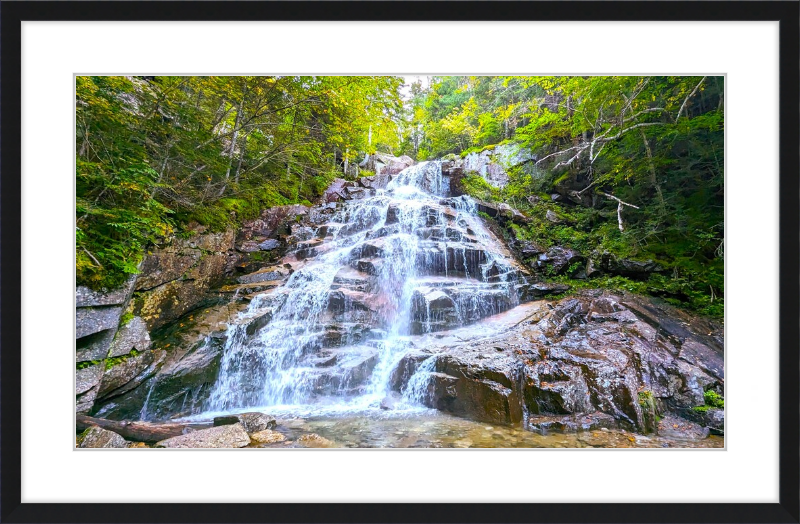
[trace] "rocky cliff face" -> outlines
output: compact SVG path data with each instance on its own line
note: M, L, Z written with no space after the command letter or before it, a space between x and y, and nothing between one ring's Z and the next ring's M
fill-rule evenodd
M482 338L473 334L469 343L458 342L465 334L454 332L441 343L432 340L424 352L410 353L397 368L393 388L402 392L416 371L426 362L428 377L419 396L429 406L482 421L505 424L523 423L531 430L619 428L645 433L656 432L659 419L667 415L697 420L699 412L692 408L705 405L704 396L708 391L722 392L724 384L723 341L722 326L714 322L694 317L652 298L595 291L588 291L555 302L539 301L518 307L514 314L523 318L496 335ZM723 432L721 419L712 408L701 424L715 432ZM494 322L501 325L505 320L499 316Z
M462 171L445 161L435 169L412 171L417 179L399 184L391 170L355 181L335 180L316 207L286 206L270 209L235 232L208 233L198 228L192 236L162 245L143 261L140 274L119 290L100 294L81 288L76 291L77 362L76 411L107 418L159 420L206 410L290 402L313 402L324 397L363 397L375 392L380 375L395 393L379 402L384 409L412 401L475 420L499 424L519 424L539 432L607 427L649 433L676 417L695 432L724 432L721 409L696 410L708 391L723 392L722 326L687 314L649 298L592 291L551 302L541 298L569 291L566 286L541 282L541 275L577 270L629 275L660 270L654 263L613 259L603 254L584 255L562 247L543 250L477 218L479 210L494 218L500 226L531 220L509 207L449 196Z

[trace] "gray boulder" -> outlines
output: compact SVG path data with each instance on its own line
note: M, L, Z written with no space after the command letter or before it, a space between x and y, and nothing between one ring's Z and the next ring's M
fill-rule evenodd
M78 445L79 448L126 448L128 443L124 438L116 433L95 426L88 429L80 437Z
M80 308L85 307L100 306L119 305L125 302L133 286L136 276L132 275L122 287L109 291L95 291L83 286L76 287L76 307Z
M76 371L76 395L84 393L88 391L99 383L103 375L104 369L104 364L96 364Z
M115 335L115 329L109 329L81 338L76 341L76 363L99 360L103 359L108 355L109 349Z
M274 417L258 412L249 412L240 414L218 417L214 417L214 426L223 426L237 424L241 424L247 433L254 433L270 429L274 429L277 425Z
M151 344L150 336L145 323L141 317L135 317L119 329L111 345L109 356L115 357L128 354L134 349L141 352L149 349Z
M92 307L78 308L76 311L76 340L105 330L116 328L123 308L115 306L102 306L100 307Z
M250 444L250 438L241 423L236 424L220 426L202 430L193 431L189 433L157 442L155 447L170 448L241 448Z

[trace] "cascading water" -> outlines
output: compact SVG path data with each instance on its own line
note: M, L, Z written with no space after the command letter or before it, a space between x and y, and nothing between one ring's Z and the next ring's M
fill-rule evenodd
M358 409L376 407L389 391L395 366L412 347L414 336L463 326L517 305L517 273L510 256L479 219L474 201L466 197L449 197L449 179L443 177L440 162L425 162L402 171L386 187L365 198L346 202L315 233L315 238L298 245L297 254L303 263L281 287L254 297L245 311L230 325L218 376L206 406L209 411L227 411L247 407L318 406ZM426 376L434 367L432 357L404 387L406 403L419 402ZM262 327L254 332L253 319L261 319Z

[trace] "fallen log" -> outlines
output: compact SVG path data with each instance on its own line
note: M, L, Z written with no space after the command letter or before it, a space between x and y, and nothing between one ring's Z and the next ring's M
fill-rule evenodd
M91 417L80 414L76 416L76 428L80 432L90 427L95 426L111 431L120 435L127 440L143 442L157 442L169 438L184 434L190 424L170 423L156 423L136 421L117 421Z

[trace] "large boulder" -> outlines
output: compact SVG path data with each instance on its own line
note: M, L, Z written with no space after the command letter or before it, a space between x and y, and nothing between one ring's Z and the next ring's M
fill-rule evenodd
M102 399L121 395L133 389L149 378L156 374L166 356L166 352L161 350L145 351L140 354L126 358L112 366L104 373L98 392L98 399Z
M221 426L241 423L247 433L254 433L276 428L276 420L271 416L258 412L248 412L234 415L215 417L213 422L214 426Z
M132 289L137 276L132 274L125 283L119 288L112 290L101 290L99 291L90 289L84 286L78 286L76 289L76 308L86 307L101 306L120 305L125 303Z
M149 349L151 344L150 336L145 323L141 317L133 317L130 321L118 329L110 348L109 357L116 357L128 354L133 350L141 352Z
M115 336L116 330L111 328L76 340L76 363L102 360L108 355L110 346Z
M508 171L519 166L527 170L529 174L536 175L535 171L527 166L537 157L527 149L518 144L512 143L505 143L494 146L489 146L483 150L466 154L463 158L451 157L444 159L442 168L444 173L449 175L462 176L466 174L475 174L480 176L491 186L502 189L509 183Z
M602 253L594 252L589 258L587 265L586 272L587 276L591 277L603 273L618 275L633 279L646 280L651 274L665 271L663 266L651 260L636 260L623 258L619 258L607 252Z
M395 175L399 173L405 169L414 165L414 160L407 156L396 157L392 155L384 153L377 152L369 155L361 162L360 167L374 172L377 177Z
M76 340L102 331L116 328L122 313L122 307L114 306L101 306L99 307L90 307L78 308L76 311Z
M540 309L500 335L457 343L461 338L448 338L448 345L442 347L430 346L431 353L410 354L399 363L392 379L392 388L403 392L414 383L414 391L423 391L420 400L429 406L472 419L501 423L520 421L523 410L529 414L529 421L536 419L536 430L582 428L581 416L612 418L616 426L645 433L657 431L657 419L670 413L685 419L690 418L716 432L722 432L722 410L693 408L703 405L705 391L721 391L724 384L722 330L720 323L691 315L653 298L596 291L584 291L575 296L557 301L552 309ZM572 417L563 420L551 417Z
M141 291L148 290L178 279L200 260L202 253L199 249L187 249L183 251L158 251L146 257L143 261L140 270L141 272L136 284L136 290Z
M100 363L76 370L76 413L86 413L91 409L98 394L99 386L105 370L104 364Z
M285 236L291 234L291 224L304 217L309 214L309 207L297 204L273 207L263 210L258 218L244 222L237 237L237 241L240 242L251 240L255 240L259 243L271 238L278 236Z
M155 447L168 448L241 448L250 444L250 438L241 423L221 426L206 429L193 431L186 434L159 441Z
M554 275L560 275L567 272L573 267L583 263L586 259L580 253L573 249L559 246L555 246L546 252L539 255L536 264L539 269L547 273Z
M128 443L124 438L116 433L95 426L86 430L78 439L78 443L77 447L82 448L126 448Z
M336 444L332 441L314 433L302 435L296 440L296 444L298 447L311 448L327 448L336 447Z
M206 292L223 281L227 258L224 254L203 254L196 263L181 279L171 281L147 291L142 292L133 299L134 310L144 321L150 331L160 328L177 319L186 313L201 306L207 299Z
M268 429L260 431L250 434L251 441L260 444L272 444L286 441L286 437L280 432Z

